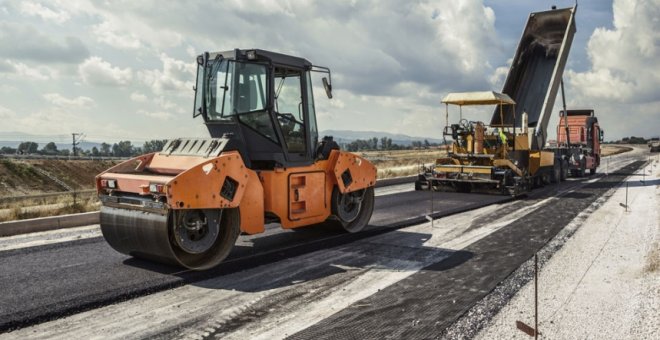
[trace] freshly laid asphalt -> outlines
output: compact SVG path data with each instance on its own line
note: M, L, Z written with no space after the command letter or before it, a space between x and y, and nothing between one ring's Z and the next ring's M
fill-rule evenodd
M0 252L0 325L0 332L53 319L212 277L250 268L298 255L343 244L392 230L396 228L423 222L430 211L432 196L434 205L434 218L510 200L510 197L494 195L449 193L422 191L409 191L377 197L374 212L368 229L358 234L346 234L334 228L322 225L294 232L283 230L276 226L267 229L267 233L251 236L241 236L228 259L218 267L204 272L193 272L140 260L115 252L101 237Z
M643 162L632 163L615 173L563 195L561 199L550 201L528 214L439 262L430 265L416 273L354 304L290 337L294 339L319 339L342 338L365 339L426 339L438 337L444 330L477 302L487 295L500 282L531 257L579 214L610 189L620 184L622 180L632 174Z
M244 270L299 255L348 243L425 221L424 215L429 213L433 196L434 218L511 200L509 196L410 191L377 197L374 213L368 230L355 234L347 234L324 225L293 232L271 227L263 235L241 236L228 259L215 269L203 272L194 272L135 259L118 253L109 247L102 238L95 238L0 252L0 332L34 324L216 276ZM434 264L351 307L293 336L297 338L318 338L335 337L348 332L354 337L376 338L427 337L445 328L550 239L575 216L605 191L618 183L630 169L623 168L621 175L605 177L574 192L561 199L541 206L536 213L530 214L456 253L447 260ZM576 182L566 182L559 185L536 190L531 196L552 196L555 191L576 186ZM408 320L411 315L429 314L428 318ZM390 322L395 315L401 322Z

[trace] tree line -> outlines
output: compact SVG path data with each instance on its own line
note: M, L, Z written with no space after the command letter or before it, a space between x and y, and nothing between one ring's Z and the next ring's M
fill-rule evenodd
M414 141L408 146L393 143L392 139L387 137L378 138L374 137L366 140L358 139L350 143L346 143L342 146L348 151L354 152L359 151L384 150L407 150L427 148L440 145L437 143L431 143L426 139L423 141Z
M95 146L88 150L76 149L76 154L80 156L109 157L128 157L155 152L162 150L166 140L152 140L144 142L141 147L133 145L131 141L121 141L117 143L110 144L106 143L101 143L99 147ZM57 145L53 142L46 143L40 150L38 143L30 141L21 142L17 148L7 147L0 148L0 154L31 154L57 156L72 156L73 152L69 149L58 149Z
M142 147L133 145L131 141L122 141L113 144L101 143L99 147L94 146L93 148L87 150L77 149L75 153L79 156L108 157L130 157L162 150L166 140L152 140L144 142ZM359 151L382 150L407 150L428 148L438 146L438 143L431 143L427 140L421 141L414 141L409 145L406 146L394 143L391 138L385 137L380 138L374 137L366 140L359 139L342 145L345 150L355 152ZM73 152L69 149L58 149L57 145L53 142L46 143L40 150L37 142L27 141L19 144L18 148L5 147L0 148L0 154L25 154L57 156L72 156Z
M643 137L638 137L633 136L629 137L625 137L619 140L605 142L605 144L646 144L652 139L647 139Z

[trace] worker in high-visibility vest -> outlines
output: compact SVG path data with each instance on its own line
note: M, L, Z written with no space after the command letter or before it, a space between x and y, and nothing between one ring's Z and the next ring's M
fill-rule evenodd
M497 134L502 144L501 151L501 155L503 158L506 157L507 151L507 138L505 134L504 133L503 129L500 129L496 128L494 132Z
M507 145L507 138L505 134L504 133L503 129L497 129L496 127L495 131L498 135L503 145Z

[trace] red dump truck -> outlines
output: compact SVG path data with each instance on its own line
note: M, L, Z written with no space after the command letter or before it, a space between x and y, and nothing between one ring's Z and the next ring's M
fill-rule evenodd
M592 176L600 164L600 158L601 151L600 144L603 140L604 136L604 132L600 127L596 116L593 109L581 109L579 110L561 110L559 122L557 126L557 141L550 144L548 150L554 151L557 158L561 159L561 177L563 179L570 175L577 177L585 176L587 168Z

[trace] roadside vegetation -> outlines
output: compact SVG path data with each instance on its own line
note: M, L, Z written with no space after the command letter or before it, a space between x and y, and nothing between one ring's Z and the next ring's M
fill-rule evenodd
M431 147L427 149L407 150L387 150L356 152L355 153L367 159L375 165L378 170L377 175L378 179L382 179L415 175L419 173L423 165L428 165L434 163L437 158L446 156L446 152L445 148L439 147Z
M57 145L53 142L46 143L40 150L39 143L28 141L20 143L17 148L7 147L7 146L0 148L0 154L8 154L6 155L21 154L55 156L112 157L130 157L162 150L166 140L151 140L145 142L141 147L133 145L131 141L122 141L113 144L101 143L99 147L93 147L88 150L83 150L77 149L75 153L68 149L58 149Z
M74 203L73 198L59 198L52 203L36 205L31 205L25 202L19 202L3 204L4 208L0 208L0 222L19 220L62 215L95 211L99 210L100 205L95 195L84 198L79 196Z
M99 210L99 206L94 189L94 177L99 173L114 165L116 161L60 160L24 160L0 159L0 222L23 219L51 216Z
M351 152L364 151L380 151L403 150L415 150L436 148L441 145L437 143L431 143L426 139L423 141L412 141L410 145L402 145L394 143L392 139L387 137L378 138L376 137L366 139L358 139L349 143L343 143L341 148Z
M28 160L0 159L0 198L11 196L22 196L76 190L89 190L94 189L94 179L96 175L117 163L117 161L81 160ZM58 179L61 183L56 182L53 178Z
M620 145L602 145L601 148L601 156L609 156L619 154L625 152L631 151L633 148L628 146Z

